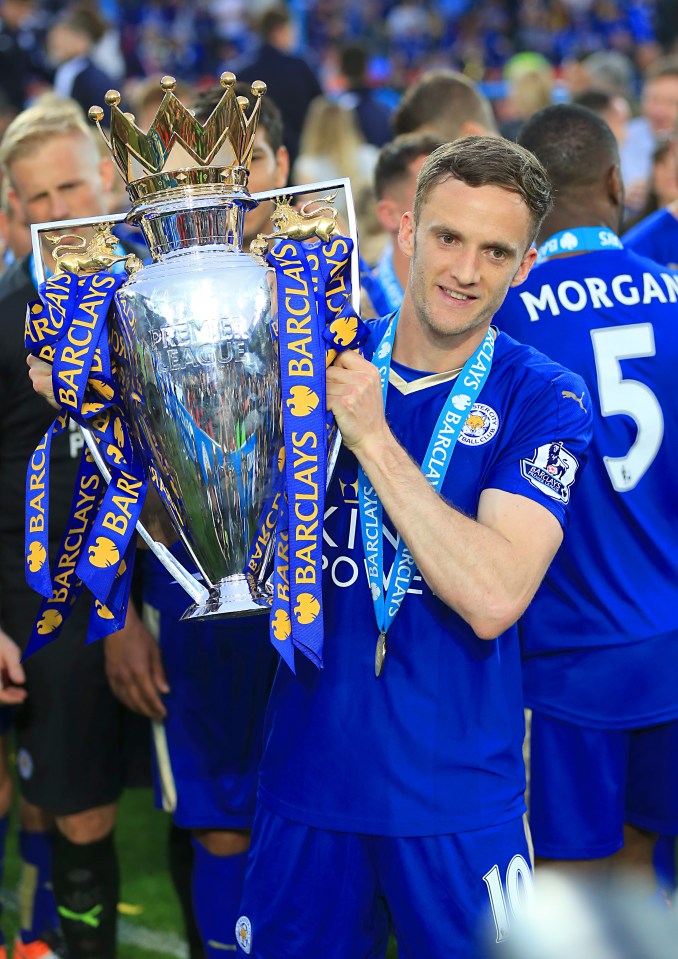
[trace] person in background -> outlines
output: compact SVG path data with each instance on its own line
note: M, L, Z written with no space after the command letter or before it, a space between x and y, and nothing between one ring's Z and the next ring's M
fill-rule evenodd
M508 93L501 110L500 134L514 141L520 128L532 114L552 102L553 90L553 67L542 55L528 52L515 55L509 60L504 69L504 79L508 89Z
M621 94L615 94L599 88L587 88L575 96L571 102L591 110L598 115L608 124L614 134L619 150L628 139L628 125L631 115L631 110L628 102Z
M86 6L69 8L51 25L47 37L48 58L55 68L53 87L57 96L72 99L79 103L85 115L92 105L104 105L106 92L114 86L114 80L93 63L91 56L92 50L105 33L106 24L97 12Z
M415 132L428 132L450 141L469 135L493 135L497 133L497 126L491 104L465 76L452 70L437 70L422 74L421 78L405 91L393 114L392 125L396 135Z
M0 7L0 91L13 115L22 110L30 98L50 87L52 76L45 57L45 43L48 21L48 16L36 0L2 0Z
M132 717L113 696L106 679L103 643L87 644L89 610L87 602L78 603L58 640L20 663L20 652L30 636L41 599L25 582L24 520L26 465L53 419L53 412L32 390L25 371L24 323L27 303L37 297L36 272L31 256L22 256L0 278L2 349L0 353L0 472L4 493L4 507L0 514L0 702L16 702L16 687L25 694L14 710L20 788L25 799L40 812L51 814L57 823L50 872L70 959L115 959L119 869L113 834L117 801L127 781L126 737ZM52 98L16 116L0 146L0 163L8 182L8 199L22 224L105 215L113 169L110 160L102 160L93 137L76 104ZM68 520L83 440L78 431L66 431L52 441L49 547L55 553ZM49 868L49 845L32 869L36 888L42 891ZM29 956L55 959L48 943ZM14 956L22 956L26 945L23 931Z
M294 26L288 9L280 4L266 8L259 18L258 27L260 45L257 55L237 71L240 81L251 83L259 79L267 83L269 95L282 114L284 125L284 141L292 166L299 152L302 130L310 103L323 92L315 73L304 59L292 53L296 43Z
M525 699L532 712L530 822L539 862L606 880L632 868L640 881L656 889L653 853L657 834L678 835L678 693L674 679L678 665L678 607L675 602L678 562L676 506L671 487L678 423L675 384L678 350L675 328L678 275L626 249L618 237L624 206L617 142L607 124L590 110L576 105L558 105L539 112L523 128L518 141L542 162L554 187L555 204L538 234L539 261L519 292L510 292L496 320L502 330L563 362L590 384L591 393L563 392L566 401L593 414L594 432L587 469L577 480L577 499L565 541L520 623ZM552 476L557 477L562 466L553 463Z
M678 54L657 59L645 72L641 100L641 115L630 120L628 126L628 136L620 151L623 180L630 187L638 183L644 184L644 190L633 189L633 208L627 199L627 205L634 213L642 209L650 187L652 156L660 140L672 134L678 120Z
M571 102L591 110L602 118L611 129L617 142L620 154L628 140L631 109L629 101L620 93L616 93L598 87L585 89L574 97ZM624 181L625 217L634 219L638 217L639 204L647 204L647 184L643 178L630 181Z
M428 155L444 142L429 133L416 133L399 135L380 150L374 173L374 189L376 198L375 215L387 239L387 245L372 270L365 264L361 271L361 283L371 303L367 307L370 316L383 316L392 312L400 307L410 268L410 260L398 244L398 236L403 215L413 208L417 177Z
M379 148L391 139L392 134L390 120L392 111L379 100L369 85L367 77L368 56L364 45L357 43L349 43L341 46L339 62L340 71L345 83L345 90L338 100L341 106L353 113L362 136L365 141Z
M625 246L642 256L647 257L673 269L678 269L678 160L675 136L667 139L655 150L651 192L644 213L635 224L631 224L623 238ZM650 208L654 202L654 209Z

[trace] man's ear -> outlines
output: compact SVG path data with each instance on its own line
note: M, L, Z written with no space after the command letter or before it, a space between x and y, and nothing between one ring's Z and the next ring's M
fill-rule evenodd
M25 214L18 196L14 188L8 184L7 193L7 199L13 210L18 221L25 224L26 222Z
M524 282L536 260L537 256L537 247L531 246L526 253L513 279L510 284L511 287L518 286Z
M408 258L412 258L414 251L414 238L415 232L414 213L411 211L404 213L401 219L398 235L398 243L401 250Z
M395 202L388 197L384 197L376 202L375 210L378 221L384 230L391 235L397 234L400 226L401 215L397 210Z
M615 206L620 209L624 206L624 191L620 168L618 164L614 164L608 171L606 178L607 199Z

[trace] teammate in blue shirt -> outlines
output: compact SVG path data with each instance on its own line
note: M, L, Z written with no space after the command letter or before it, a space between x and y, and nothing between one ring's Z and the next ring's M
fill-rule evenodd
M667 207L654 212L630 229L623 237L625 247L641 255L654 260L673 269L678 269L678 200L673 202Z
M678 834L678 695L675 678L678 662L678 548L673 480L678 417L676 400L678 274L625 249L617 237L623 206L617 145L606 123L583 107L561 105L538 112L524 127L518 140L541 159L553 183L557 203L539 231L540 261L520 290L511 292L497 318L500 328L554 357L583 376L591 391L591 399L575 390L567 394L568 404L594 411L594 431L589 466L578 482L578 498L565 542L521 621L526 702L532 709L531 826L537 855L546 859L586 862L603 872L611 867L610 857L624 847L614 862L637 865L652 880L652 847L656 833Z
M445 141L431 133L412 133L399 135L380 149L374 173L375 214L388 239L385 249L372 269L364 265L361 269L361 284L374 310L367 315L382 316L391 313L400 307L409 270L409 260L399 247L397 240L402 215L412 208L418 174L427 156Z
M526 607L560 543L572 493L578 483L590 431L588 395L581 379L489 325L509 286L523 282L536 255L531 243L551 201L550 187L541 166L523 149L497 138L470 137L434 150L419 175L414 211L404 214L399 241L412 263L401 311L373 324L369 359L345 352L327 373L328 402L345 440L326 504L323 596L326 638L322 671L298 656L296 676L279 667L269 704L259 797L237 938L241 951L261 959L364 959L384 956L389 928L394 928L402 957L476 956L477 923L491 913L498 942L508 935L508 916L530 891L529 851L523 822L522 701L516 620ZM566 397L583 394L585 409Z

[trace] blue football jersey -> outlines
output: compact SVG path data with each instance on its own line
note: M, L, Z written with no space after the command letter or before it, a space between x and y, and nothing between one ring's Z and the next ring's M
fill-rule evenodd
M678 404L676 400L676 372L678 368L678 275L626 249L609 249L544 262L533 269L525 283L511 291L497 317L498 326L581 374L591 391L594 431L588 467L578 481L579 489L566 538L533 602L521 620L526 702L549 715L607 728L631 728L678 717L678 694L675 678L678 661L678 512L674 491L674 444L678 443ZM573 406L588 406L586 397L575 392L566 399Z
M624 236L624 246L636 253L673 269L678 269L678 219L666 209L662 209L650 215L630 229Z
M519 645L515 626L493 641L480 640L460 617L433 594L421 577L416 574L388 635L388 651L382 676L375 678L374 663L378 631L365 568L358 504L358 463L351 453L342 447L326 502L323 561L323 589L325 632L324 669L319 671L298 655L296 677L288 669L278 669L267 716L265 755L260 766L260 800L276 814L316 827L381 835L429 835L483 828L519 816L524 809L523 722ZM490 487L535 499L565 524L572 492L578 486L590 430L590 414L567 398L571 393L588 399L582 380L502 332L497 337L493 367L478 401L469 411L441 491L443 496L470 517L476 516L481 492ZM451 375L416 375L393 363L385 413L395 436L420 464L440 411L451 389ZM388 577L398 539L386 516L384 527L384 571ZM379 342L387 326L383 320L374 325L373 345Z

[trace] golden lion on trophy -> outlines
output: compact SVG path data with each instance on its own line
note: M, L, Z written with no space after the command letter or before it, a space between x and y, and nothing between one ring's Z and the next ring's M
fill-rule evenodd
M328 242L331 236L340 232L337 222L338 211L331 205L336 198L336 192L317 200L308 200L298 211L291 206L291 196L285 196L275 199L275 208L270 218L275 228L275 232L268 234L260 234L250 243L250 253L261 256L266 252L268 240L283 238L300 241L306 240L316 236L324 242ZM311 205L322 204L312 211L306 209Z
M68 271L77 275L94 273L107 269L115 263L125 261L128 273L142 264L134 254L116 255L115 250L119 242L111 232L111 222L95 224L93 236L89 242L79 234L66 234L59 236L47 236L46 238L53 246L53 255L56 265L54 276Z

